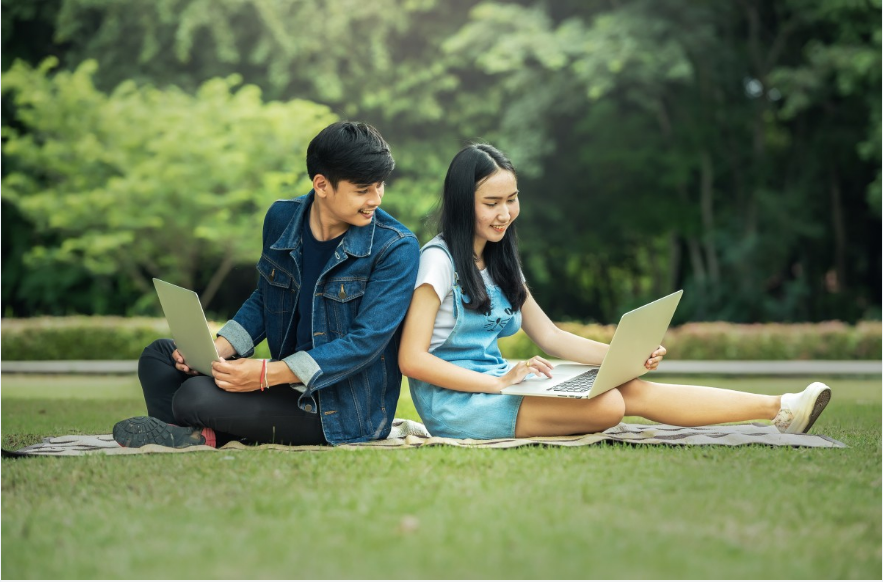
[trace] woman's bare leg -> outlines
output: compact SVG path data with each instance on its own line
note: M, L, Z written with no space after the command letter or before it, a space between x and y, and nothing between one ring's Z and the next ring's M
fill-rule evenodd
M564 398L524 397L517 416L516 437L521 438L536 436L561 436L599 432L616 425L622 420L625 409L624 399L616 389L587 400L579 400Z
M625 402L625 416L638 416L657 422L679 426L693 426L764 419L773 420L780 408L780 396L761 395L724 389L699 386L664 384L635 379L617 388Z

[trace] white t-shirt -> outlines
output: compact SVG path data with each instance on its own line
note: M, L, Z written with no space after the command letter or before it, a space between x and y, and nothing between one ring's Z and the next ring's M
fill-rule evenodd
M441 248L435 246L426 249L421 253L419 269L415 285L415 289L425 284L429 284L433 288L440 300L441 304L434 323L430 346L430 352L442 345L448 338L453 330L455 324L453 286L454 282L454 266L446 251ZM486 268L479 271L486 286L492 285L493 282ZM444 245L441 236L436 236L440 243ZM524 275L521 276L524 283Z
M415 285L415 289L425 284L429 284L433 288L440 300L441 304L434 323L430 346L430 352L442 345L450 335L455 325L453 288L454 282L454 266L446 251L438 247L430 247L421 253L419 269ZM479 271L486 285L492 283L486 269Z

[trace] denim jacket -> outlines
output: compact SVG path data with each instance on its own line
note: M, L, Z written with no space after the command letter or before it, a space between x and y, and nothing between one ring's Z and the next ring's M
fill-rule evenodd
M314 195L313 191L297 199L276 201L266 215L263 230L263 253L257 264L259 275L257 288L234 316L219 331L242 357L252 356L255 346L266 337L273 360L283 360L305 385L298 404L303 411L320 414L326 440L332 444L359 442L385 438L389 434L400 391L401 373L398 366L399 328L410 303L419 264L419 247L416 236L382 209L377 209L371 224L361 227L350 226L313 288L313 349L296 353L296 331L293 320L301 283L301 229Z

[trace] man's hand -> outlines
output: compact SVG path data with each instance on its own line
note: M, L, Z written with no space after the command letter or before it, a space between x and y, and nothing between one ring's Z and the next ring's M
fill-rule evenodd
M171 356L175 364L175 368L188 375L194 376L199 375L199 372L189 367L180 351L176 348ZM217 350L221 358L226 359L236 354L235 350L227 339L219 335L214 342Z
M656 370L659 364L667 352L667 350L661 345L651 354L650 359L646 360L645 367L649 370Z
M262 367L262 360L254 359L241 359L226 361L215 361L212 365L214 379L217 386L222 389L229 392L247 392L259 390Z
M172 352L172 359L175 363L175 368L180 371L188 375L195 376L199 374L199 372L195 370L190 368L186 363L184 358L177 348Z

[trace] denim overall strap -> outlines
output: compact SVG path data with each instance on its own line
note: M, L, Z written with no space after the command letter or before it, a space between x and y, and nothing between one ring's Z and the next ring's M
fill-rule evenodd
M431 435L444 437L485 439L496 438L512 438L515 434L517 418L522 396L457 391L443 388L409 377L409 386L415 406ZM430 353L444 360L469 370L502 377L511 367L502 356L497 344L498 338L514 334L521 327L521 312L515 312L500 288L485 281L485 287L492 305L488 314L464 307L465 297L455 268L453 290L455 325L447 339ZM451 255L441 239L434 239L423 248L437 246L443 249L451 260Z
M486 283L486 291L491 301L491 307L489 313L482 313L465 307L464 301L469 301L460 284L460 278L455 269L453 290L455 325L451 333L444 343L431 352L435 356L470 370L501 376L510 368L502 356L497 343L498 338L512 335L521 328L521 313L513 310L511 304L498 286ZM454 263L450 252L444 244L430 242L424 249L434 246L443 249L449 257L454 268Z

